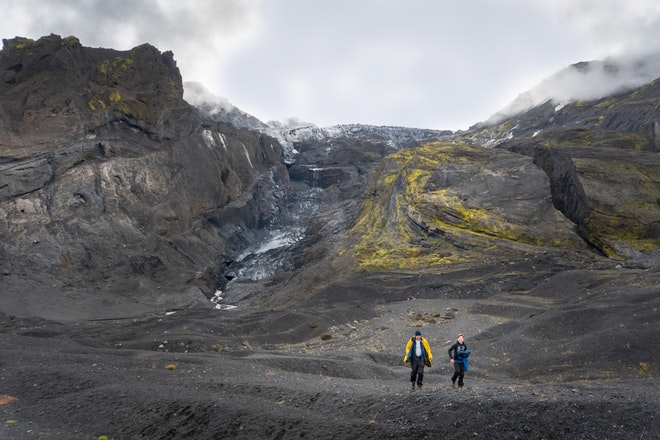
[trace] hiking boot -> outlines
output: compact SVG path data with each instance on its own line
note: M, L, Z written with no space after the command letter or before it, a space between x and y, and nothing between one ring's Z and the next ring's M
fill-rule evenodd
M423 385L419 384L417 385L417 389L421 391L422 390L422 386Z
M456 384L453 380L451 383L452 388L453 387L456 388Z
M415 383L412 383L411 386L411 387L414 392L415 388Z

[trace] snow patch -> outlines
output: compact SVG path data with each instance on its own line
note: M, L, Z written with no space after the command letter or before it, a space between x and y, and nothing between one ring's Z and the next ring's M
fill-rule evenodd
M219 133L219 138L222 145L224 148L226 152L228 149L226 142L225 137L223 133Z
M205 130L201 131L206 141L208 146L211 147L215 148L217 145L215 140L213 136L213 132L205 129Z
M304 229L300 227L283 230L275 230L270 232L270 236L256 248L251 248L244 251L238 258L239 262L243 260L250 255L260 255L272 250L277 249L294 244L295 243L304 237Z
M220 290L216 290L216 291L211 299L211 302L215 305L214 308L220 310L230 310L237 309L237 306L228 304L220 303L223 299L222 294L223 296L223 292Z
M243 147L244 153L251 168L254 168L254 166L251 161L249 154L249 153L246 146L241 141L241 146Z

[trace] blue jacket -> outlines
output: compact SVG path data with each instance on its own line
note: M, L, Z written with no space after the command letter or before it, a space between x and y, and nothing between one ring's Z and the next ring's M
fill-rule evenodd
M469 349L464 351L458 352L458 359L454 359L454 363L458 362L462 362L464 364L464 368L465 372L467 372L469 368L468 363L468 357L471 353L471 349L470 351Z

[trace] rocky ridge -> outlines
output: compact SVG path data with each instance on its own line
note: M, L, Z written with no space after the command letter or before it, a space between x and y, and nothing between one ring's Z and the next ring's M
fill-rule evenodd
M84 48L74 37L51 36L35 41L23 39L5 40L0 62L4 80L0 86L0 107L4 116L0 125L0 229L4 295L24 298L5 311L10 313L52 316L52 310L70 310L74 317L106 317L203 303L223 277L224 266L246 247L261 239L261 230L285 205L289 181L279 144L272 138L226 124L204 122L182 98L181 78L171 53L161 53L148 44L129 51ZM135 306L116 300L115 295L129 295ZM111 299L99 302L105 295Z
M637 259L657 255L659 231L657 200L660 170L658 162L660 135L659 112L657 104L660 94L660 84L655 80L635 90L592 101L554 105L550 102L491 126L476 125L471 132L459 134L462 140L480 142L487 146L504 149L531 157L536 165L546 173L550 180L553 203L566 217L577 225L577 230L589 245L605 255Z

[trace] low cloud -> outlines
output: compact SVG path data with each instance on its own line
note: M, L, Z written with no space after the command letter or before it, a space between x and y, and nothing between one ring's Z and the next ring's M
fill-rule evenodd
M299 0L92 0L3 0L0 24L4 39L19 36L35 39L52 33L77 36L83 45L127 50L146 42L163 51L172 50L184 80L202 83L206 91L186 85L186 100L214 105L218 110L227 109L228 101L205 92L222 94L263 121L294 116L312 120L320 126L354 122L381 125L401 125L445 129L464 128L502 108L518 94L548 76L542 83L519 96L502 114L523 110L546 100L590 99L653 79L655 75L605 67L609 62L622 63L625 57L660 51L660 1L650 0L508 0L496 5L487 0L454 3L423 0L413 8L400 8L396 3L377 0L322 2ZM573 62L614 57L599 67L595 64L585 71L572 67L549 76Z
M184 98L189 104L202 109L211 115L223 112L228 112L234 109L234 107L227 98L218 96L209 91L205 86L198 82L184 82Z
M594 54L601 58L608 56L636 56L660 51L660 3L656 0L558 0L551 2L538 1L552 12L559 14L565 22L574 28L580 30L593 48Z
M104 0L48 0L9 0L3 3L3 16L0 21L4 39L18 36L36 39L52 33L64 36L74 35L86 46L127 50L144 43L150 43L162 51L173 51L179 67L185 79L208 82L219 76L220 66L242 47L242 42L250 38L258 21L253 2L248 0L114 0L109 2Z
M496 124L507 118L511 117L549 101L559 104L577 101L586 101L593 100L639 87L660 77L660 53L643 56L625 56L596 61L573 64L544 80L537 86L519 95L516 99L503 109L492 116L486 122L490 124Z

